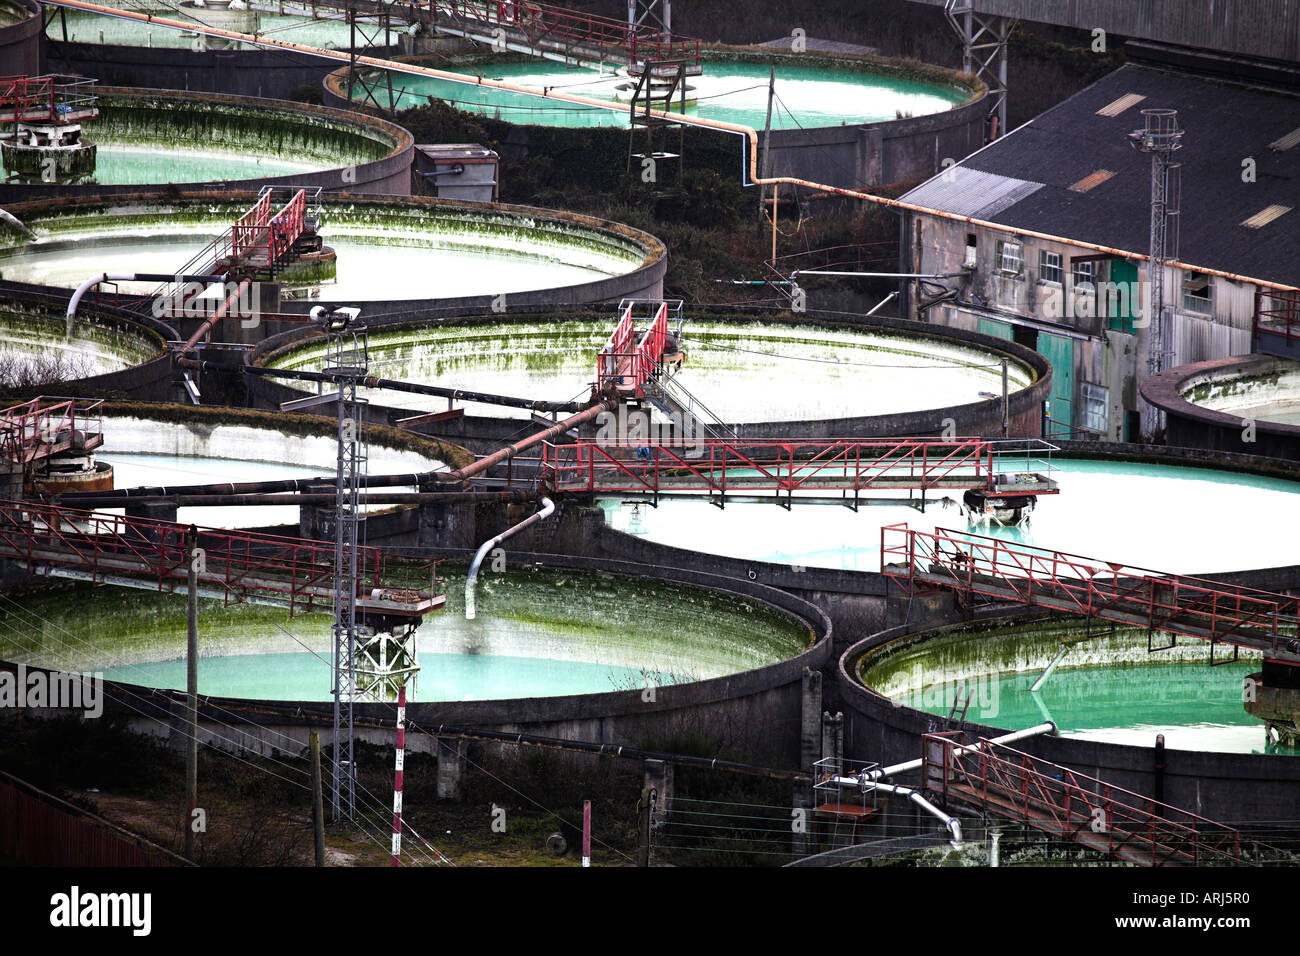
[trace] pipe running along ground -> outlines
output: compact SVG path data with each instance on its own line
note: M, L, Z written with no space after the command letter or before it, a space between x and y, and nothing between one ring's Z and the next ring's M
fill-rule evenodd
M485 87L624 113L627 106L568 93L540 90L515 84L367 56L352 56L345 52L314 47L211 27L194 22L184 22L77 0L46 0L50 6L62 7L232 40L260 47L287 50L340 62L357 64L409 75L425 76L462 84ZM793 177L762 177L758 170L759 135L757 130L743 125L651 109L646 114L670 122L742 136L747 144L747 158L742 154L742 185L791 185L852 199L870 202L897 210L922 214L1022 237L1069 244L1076 247L1136 261L1150 261L1150 255L955 214L862 191L833 186ZM1174 261L1169 264L1177 268L1251 284L1275 291L1300 291L1297 287L1201 266Z

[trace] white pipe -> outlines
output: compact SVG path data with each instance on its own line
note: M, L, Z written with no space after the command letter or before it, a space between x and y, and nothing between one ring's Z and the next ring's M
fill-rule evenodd
M135 281L135 274L109 274L103 273L84 280L75 290L68 304L66 315L66 334L71 337L73 330L76 310L81 299L88 290L102 282L113 281Z
M1006 745L1027 738L1044 734L1055 735L1058 731L1057 725L1049 720L1041 724L995 738L990 739L990 743ZM913 760L870 771L866 776L869 781L921 768L924 758L918 758ZM834 777L830 782L843 786L861 785L860 776ZM954 748L953 755L959 755L978 750L977 745Z
M1051 675L1068 651L1069 644L1062 646L1055 656L1035 682L1031 685L1030 690L1031 693L1039 691L1041 687Z
M556 510L553 501L547 497L541 497L542 509L517 524L482 544L474 557L467 576L465 588L465 616L468 621L476 617L475 588L478 573L481 563L489 551L498 544L529 526L551 515Z
M918 791L905 787L875 782L868 785L870 789L879 790L907 798L917 805L942 821L952 835L950 842L954 849L960 849L962 845L962 835L959 821L925 799Z

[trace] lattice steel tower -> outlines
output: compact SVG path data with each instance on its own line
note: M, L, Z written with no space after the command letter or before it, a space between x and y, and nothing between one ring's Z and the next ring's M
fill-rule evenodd
M359 492L365 474L367 457L361 412L366 400L357 398L357 386L368 373L368 340L365 328L358 323L358 309L340 309L326 315L323 309L312 316L322 323L327 337L325 371L338 387L338 432L336 482L333 647L332 665L334 672L332 819L354 818L356 774L354 756L353 705L356 695L356 658L358 562L358 531L361 520Z
M1144 128L1129 134L1130 144L1139 151L1149 153L1152 157L1149 258L1149 280L1150 294L1147 307L1148 333L1148 375L1155 375L1170 365L1173 353L1165 297L1167 264L1178 260L1181 187L1181 165L1172 162L1173 153L1180 149L1183 132L1178 126L1177 111L1169 109L1146 109L1141 111L1145 122ZM1164 427L1164 412L1144 401L1141 411L1141 430L1144 438L1152 439Z

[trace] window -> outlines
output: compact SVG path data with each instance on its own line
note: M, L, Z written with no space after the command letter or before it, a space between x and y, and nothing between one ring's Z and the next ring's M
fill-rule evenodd
M1060 253L1043 250L1040 254L1039 261L1039 277L1041 281L1061 285L1063 278L1063 259Z
M963 266L969 269L974 269L977 264L977 240L975 234L966 234L965 256Z
M1211 278L1203 273L1188 273L1183 277L1182 310L1186 312L1204 315L1212 315L1214 311Z
M1009 241L998 241L996 245L996 270L1011 274L1019 275L1023 268L1023 248L1020 243Z
M1075 291L1085 293L1091 293L1095 291L1096 263L1090 260L1084 261L1072 261L1071 266L1071 281Z
M1082 383L1083 412L1081 426L1087 430L1103 434L1108 431L1108 388L1088 383Z

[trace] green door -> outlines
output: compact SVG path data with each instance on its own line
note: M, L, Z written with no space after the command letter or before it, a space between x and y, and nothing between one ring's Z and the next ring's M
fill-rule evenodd
M1113 288L1121 288L1128 291L1121 294L1113 295L1107 305L1108 328L1130 334L1135 334L1135 320L1140 306L1137 279L1138 272L1136 264L1120 259L1110 260L1110 281Z
M1050 399L1050 416L1054 423L1073 426L1074 384L1074 340L1069 337L1040 331L1038 335L1038 351L1052 364L1052 387ZM1054 429L1054 437L1068 437L1068 434L1059 433Z
M984 318L978 318L977 331L982 334L1006 340L1012 340L1013 334L1011 325L1005 322Z

